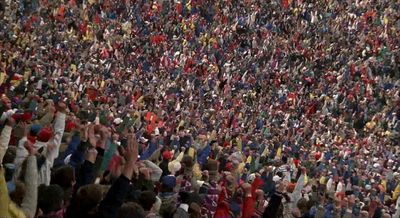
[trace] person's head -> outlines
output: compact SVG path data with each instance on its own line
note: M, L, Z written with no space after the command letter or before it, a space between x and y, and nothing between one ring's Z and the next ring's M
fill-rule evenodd
M51 138L52 136L53 138L53 130L50 128L43 128L38 132L37 139L38 141L43 142L48 142Z
M20 206L22 203L24 197L26 193L26 189L24 183L23 183L19 181L15 181L14 183L13 181L14 189L8 194L10 195L10 199L15 203Z
M205 170L209 171L208 172L209 177L210 181L217 181L218 172L218 168L219 164L218 161L211 159L210 158L207 162L207 164L205 166Z
M164 176L161 181L161 191L164 192L173 192L174 187L175 189L176 183L176 178L175 176L167 175L168 176Z
M178 171L179 173L182 167L181 163L178 161L173 161L168 163L168 169L170 173L171 171L171 175L178 175Z
M188 192L180 192L179 195L181 203L185 204L189 204L189 203L191 200L191 194Z
M173 157L173 153L171 151L167 150L166 150L162 152L162 157L163 161L167 161L167 162L172 160Z
M144 191L140 193L139 199L138 199L140 204L145 211L149 211L151 210L153 206L156 201L156 194L154 192L150 191Z
M308 201L304 198L302 198L298 201L297 206L301 213L302 214L306 213L308 210Z
M188 214L189 212L190 218L200 218L201 216L201 207L196 203L191 203L189 207Z
M360 217L368 217L369 215L368 211L364 210L360 212Z
M299 217L301 217L302 216L300 210L298 208L294 208L293 210L292 208L292 216L296 218Z
M185 131L183 126L180 126L179 129L178 133L180 137L183 137L185 135Z
M118 210L117 217L118 218L132 218L141 217L145 217L145 212L143 208L138 204L136 203L131 202L123 204Z
M258 201L263 200L264 200L264 191L260 189L257 189L256 192L256 198Z
M187 155L185 155L182 159L181 164L182 162L182 164L185 169L185 173L186 171L190 172L192 170L194 163L193 158L191 156Z
M77 205L79 211L83 213L94 214L97 210L97 208L103 197L103 193L102 189L100 185L92 184L81 187L79 190L78 190L74 199L73 200Z
M33 124L31 127L30 131L29 132L29 136L34 137L36 137L38 135L42 128L42 126L38 124Z
M42 211L44 215L49 214L49 213L59 211L63 206L63 198L64 194L62 189L60 186L56 185L50 185L48 186L44 185L40 185L38 189L38 208Z
M74 185L75 181L75 175L74 170L71 166L67 165L66 165L59 168L52 174L51 179L51 184L56 184L63 188L64 190L70 188Z
M209 181L209 174L208 170L204 170L203 172L202 170L201 176L201 180L207 182Z

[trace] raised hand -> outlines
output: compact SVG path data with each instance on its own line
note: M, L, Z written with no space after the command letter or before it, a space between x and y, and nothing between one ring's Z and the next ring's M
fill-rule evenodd
M27 124L26 122L21 122L18 124L20 128L24 130L24 137L27 137L29 133L30 129Z
M134 134L130 134L128 137L126 150L125 151L125 158L128 163L130 162L135 163L136 163L138 156L138 144L136 138Z
M83 142L87 142L88 140L88 125L81 125L80 128L80 137Z
M24 144L25 149L28 151L29 155L36 155L37 151L33 146L33 144L28 140L26 140Z
M65 113L66 112L66 108L67 108L66 104L62 102L59 102L56 109L58 109L56 110L62 113Z
M86 128L88 128L87 131L87 136L90 143L93 147L97 147L97 139L95 135L94 129L95 125L90 125Z
M127 146L124 153L126 163L123 170L123 175L130 179L132 178L133 172L136 168L136 164L138 156L138 146L135 135L134 134L130 134L128 137L128 141Z
M307 169L306 168L302 166L301 168L300 166L301 172L304 176L307 172Z

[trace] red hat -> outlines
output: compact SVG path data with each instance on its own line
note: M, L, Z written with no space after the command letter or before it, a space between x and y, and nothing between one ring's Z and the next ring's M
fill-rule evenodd
M168 160L172 159L172 152L171 152L167 150L163 152L162 155L162 156L164 160Z
M233 169L233 165L232 162L228 162L225 166L225 170L227 171L231 171Z
M70 110L76 113L78 111L78 107L73 103L71 102L69 106Z
M37 138L37 140L43 142L48 142L52 136L53 134L52 130L49 128L44 128L38 133Z
M320 159L322 155L321 152L316 152L314 156L315 160L319 160Z
M300 162L300 160L298 159L294 159L293 161L296 167L298 167L298 166Z
M12 115L12 118L17 121L22 119L22 114L16 113Z
M70 132L72 130L76 127L75 123L71 121L68 121L66 124L65 130L66 132Z
M294 191L295 187L296 184L294 183L289 183L287 186L287 192L292 193Z
M24 112L26 113L23 113L21 118L23 122L24 121L30 121L32 118L32 114L28 112Z
M16 113L12 115L12 118L17 121L19 121L19 120L24 122L29 121L32 119L32 114L28 112L26 112L22 114L20 113Z

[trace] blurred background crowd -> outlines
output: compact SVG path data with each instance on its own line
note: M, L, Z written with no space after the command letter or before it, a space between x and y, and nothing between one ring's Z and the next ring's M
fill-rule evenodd
M0 217L63 217L67 218L90 217L146 218L163 217L246 218L269 217L343 217L398 218L400 214L400 121L400 1L393 0L167 0L0 0L0 164Z

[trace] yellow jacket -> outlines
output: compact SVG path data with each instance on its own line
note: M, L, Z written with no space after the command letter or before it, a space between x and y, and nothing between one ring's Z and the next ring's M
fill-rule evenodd
M0 218L24 218L26 217L23 211L18 208L10 199L8 193L6 182L4 175L4 170L2 167L0 170Z
M400 182L396 187L393 193L392 199L395 200L399 197L400 193Z

